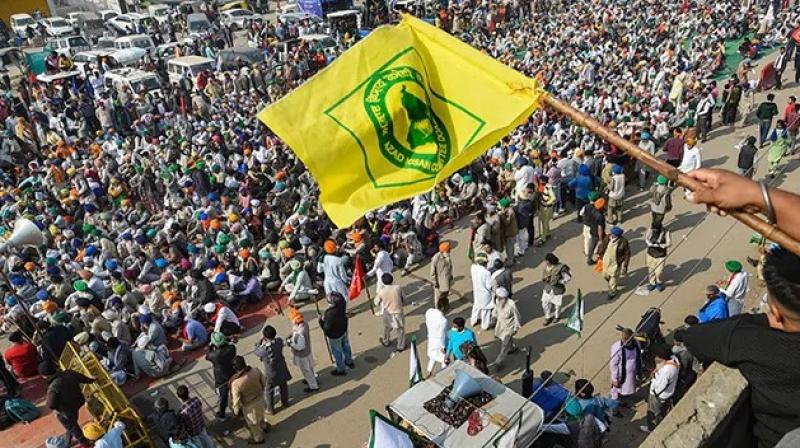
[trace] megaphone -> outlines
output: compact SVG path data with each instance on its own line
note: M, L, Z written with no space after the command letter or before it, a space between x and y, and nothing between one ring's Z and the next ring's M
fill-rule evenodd
M29 246L37 246L44 243L44 236L38 227L30 220L22 218L16 221L14 229L10 238L6 241L0 244L0 252L2 252L9 248Z
M451 391L445 400L445 407L448 411L452 411L456 404L459 400L469 398L478 394L483 390L478 382L478 381L462 370L455 370L455 379Z

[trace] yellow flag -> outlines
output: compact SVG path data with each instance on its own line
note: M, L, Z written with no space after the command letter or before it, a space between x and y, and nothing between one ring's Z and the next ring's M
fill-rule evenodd
M347 227L368 211L427 191L481 154L526 119L538 106L542 91L533 80L493 59L441 30L407 14L398 26L378 28L310 80L260 113L259 118L294 150L320 185L322 206L338 227Z

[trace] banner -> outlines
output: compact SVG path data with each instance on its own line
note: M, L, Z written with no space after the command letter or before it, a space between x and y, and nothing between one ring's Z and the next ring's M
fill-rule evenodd
M299 11L302 12L314 15L320 18L323 18L323 11L322 7L321 0L297 0L297 6Z
M584 302L581 291L579 288L577 295L576 303L573 307L571 314L569 318L565 324L567 328L580 335L582 331L584 322Z

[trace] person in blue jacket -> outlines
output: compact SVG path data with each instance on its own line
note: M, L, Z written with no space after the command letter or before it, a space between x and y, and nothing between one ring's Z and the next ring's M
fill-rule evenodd
M707 302L702 306L698 312L698 319L700 324L716 320L720 320L727 319L729 316L727 302L727 297L723 291L722 293L716 285L709 285L706 289Z
M594 181L590 174L590 168L585 163L578 166L578 175L569 182L568 187L574 191L575 191L576 203L576 210L580 211L589 201L588 195L594 188Z
M566 401L570 396L569 390L555 381L547 381L553 374L549 371L542 371L540 378L533 381L532 389L534 393L531 400L541 408L545 415L545 421L551 420L560 410ZM545 386L541 387L543 383Z

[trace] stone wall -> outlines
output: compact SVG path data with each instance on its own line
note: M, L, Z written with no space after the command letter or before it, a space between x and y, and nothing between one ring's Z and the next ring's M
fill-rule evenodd
M640 447L647 448L685 448L718 447L736 448L753 446L751 433L752 421L750 414L748 383L737 370L728 368L719 364L713 364L697 381L684 397L648 437Z

